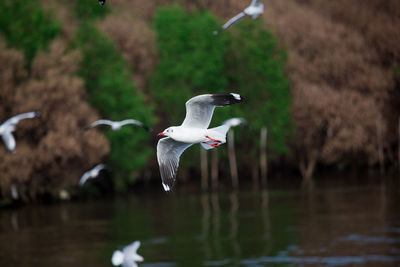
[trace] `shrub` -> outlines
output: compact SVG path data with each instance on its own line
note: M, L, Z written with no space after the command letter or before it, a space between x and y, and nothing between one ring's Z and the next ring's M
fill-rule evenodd
M224 52L226 41L224 38L217 38L211 33L218 27L214 16L207 12L202 13L196 10L192 13L188 13L181 7L177 5L159 9L155 17L155 25L158 37L158 48L160 56L160 60L152 79L152 86L154 90L154 96L159 105L161 110L168 110L167 119L171 122L176 123L182 121L185 115L185 110L182 106L187 100L195 95L203 93L213 93L223 91L226 86L227 82L226 78L223 74L224 66ZM175 102L178 105L170 105Z
M109 13L109 9L107 5L102 6L96 3L98 1L88 0L75 0L75 8L76 14L79 18L83 18L86 20L94 18L98 18L103 17L107 14Z
M293 129L290 117L290 112L291 98L289 88L289 81L285 74L287 58L286 52L279 47L277 39L272 33L264 28L261 20L245 20L230 30L232 37L229 43L229 50L226 56L227 60L227 65L226 74L229 79L229 83L231 90L238 90L245 98L245 102L240 107L240 113L230 115L238 115L246 118L251 126L253 130L259 131L263 126L267 126L268 132L268 148L276 155L287 152L287 148L286 141L291 135Z
M53 17L52 14L45 12L40 5L39 1L35 0L5 0L0 2L0 30L6 37L8 46L19 48L23 50L28 65L29 67L35 55L39 49L47 48L50 41L60 32L61 26Z

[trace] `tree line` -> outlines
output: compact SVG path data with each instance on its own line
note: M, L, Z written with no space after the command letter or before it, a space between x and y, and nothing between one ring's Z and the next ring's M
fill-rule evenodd
M298 168L303 176L311 177L316 166L377 166L381 149L384 156L384 165L396 162L398 139L396 133L399 110L395 96L399 91L399 62L398 51L389 40L376 41L376 30L356 20L350 20L353 5L348 3L336 4L329 9L317 0L304 3L289 1L271 1L262 20L244 20L228 31L215 37L212 33L223 21L244 5L241 1L227 1L225 8L218 2L198 1L197 5L189 1L177 1L181 4L162 5L156 1L145 2L137 0L127 3L117 0L106 6L100 6L90 0L70 1L5 0L0 3L0 57L3 63L0 67L2 86L0 93L0 121L19 112L41 109L43 116L39 121L22 123L17 130L17 153L11 156L4 147L0 147L1 198L10 198L10 185L18 184L23 197L29 201L76 184L81 174L95 164L104 161L110 166L115 188L120 191L143 177L159 178L154 148L158 139L139 129L126 128L118 132L91 131L84 134L79 130L100 117L118 120L130 117L141 120L157 129L180 124L185 114L184 103L192 96L203 93L240 92L245 98L245 104L217 110L211 126L216 126L229 117L245 117L249 122L251 129L238 131L235 137L239 168L241 175L258 172L259 142L260 131L265 126L268 130L268 161L279 170L282 166ZM187 152L181 161L180 178L189 177L193 173L199 173L199 148ZM380 25L388 31L396 31L385 18L397 16L391 7L380 12ZM221 160L227 160L226 148L217 152ZM230 171L227 163L218 170L223 174ZM367 4L365 15L375 6ZM378 145L378 132L382 138L382 144Z

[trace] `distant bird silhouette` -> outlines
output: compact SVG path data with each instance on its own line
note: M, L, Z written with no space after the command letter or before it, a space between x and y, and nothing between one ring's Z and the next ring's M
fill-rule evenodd
M14 153L15 152L16 142L14 137L11 132L15 131L15 128L17 124L18 124L20 120L31 118L35 118L40 116L40 112L30 112L26 113L23 113L10 118L4 122L0 126L0 134L8 150Z
M150 130L149 127L145 126L142 122L132 119L128 119L121 121L116 121L106 120L102 119L94 122L84 129L84 130L88 130L97 126L103 125L107 125L112 127L110 128L115 131L120 130L122 126L129 125L135 125L143 128L147 130L148 131Z
M136 262L140 262L144 261L144 259L141 255L137 254L137 251L140 246L140 241L135 241L121 250L118 250L114 251L113 255L111 260L113 265L116 266L122 265L124 267L136 267L138 266Z
M106 0L100 0L98 1L100 5L104 5L106 2Z
M157 155L163 187L165 191L171 191L173 187L177 170L179 165L179 160L181 155L187 148L196 143L200 143L205 149L210 149L218 147L226 141L226 134L229 129L228 125L222 125L218 127L208 129L210 123L212 118L215 107L219 107L236 104L242 102L241 96L237 94L232 93L228 94L206 94L197 96L190 99L186 102L186 116L183 122L180 126L175 126L167 128L162 132L157 135L166 137L159 140L157 146Z
M101 170L105 169L107 167L103 164L98 164L98 165L83 174L79 182L79 185L82 186L85 184L88 179L96 178L99 174Z
M17 200L19 199L19 195L17 186L16 184L12 184L10 188L11 194L11 196L13 200Z
M220 30L221 31L225 30L242 19L247 16L251 16L255 20L258 16L262 14L264 10L264 6L262 2L262 0L252 0L251 4L241 12L229 20L224 24ZM218 34L219 31L214 31L214 34Z

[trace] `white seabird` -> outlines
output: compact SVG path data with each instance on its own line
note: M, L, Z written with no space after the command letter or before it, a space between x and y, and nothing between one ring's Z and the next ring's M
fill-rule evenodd
M84 184L88 179L95 178L99 175L100 171L106 168L107 167L103 164L99 164L95 166L95 167L88 171L83 174L79 182L80 187L81 186L85 185Z
M149 130L150 129L141 122L137 120L132 119L128 119L121 121L115 121L107 120L101 119L103 120L98 120L94 122L84 129L87 130L96 127L96 126L105 125L111 126L111 129L115 131L120 130L122 126L129 125L135 125L143 128L147 130Z
M229 20L222 26L221 31L225 30L242 19L247 16L249 16L255 19L264 12L264 6L262 2L262 0L252 0L251 4L247 7L241 12ZM218 33L218 31L214 31L214 35Z
M162 136L167 136L167 138L163 138L158 141L157 148L157 156L163 187L165 191L170 191L173 187L177 170L179 165L179 159L184 150L196 143L200 143L205 149L212 149L226 142L226 134L230 126L224 125L214 128L208 129L215 107L226 106L242 102L241 96L237 94L232 93L230 94L210 94L200 95L192 98L186 102L186 116L182 124L183 125L170 127L157 135Z
M106 0L100 0L98 1L100 5L104 5L106 2Z
M39 117L40 116L40 112L26 112L28 113L23 113L12 117L4 122L0 125L0 134L8 150L14 153L15 152L16 142L14 137L11 132L15 131L15 128L17 124L18 124L20 120Z
M137 254L137 251L140 246L140 241L136 241L131 244L125 247L121 250L117 250L113 252L112 258L111 260L113 265L116 266L122 265L124 267L136 267L138 266L136 262L140 262L144 261L144 259L141 255Z

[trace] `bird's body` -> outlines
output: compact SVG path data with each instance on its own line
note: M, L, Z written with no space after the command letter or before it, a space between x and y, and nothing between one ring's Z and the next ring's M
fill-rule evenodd
M105 125L110 126L113 131L117 131L121 129L121 127L128 125L135 125L144 128L148 130L148 126L147 128L142 122L132 119L128 119L121 121L116 121L106 120L102 119L104 120L98 120L94 122L87 127L86 129L90 129L96 127L96 126Z
M213 139L219 140L221 144L226 142L225 141L225 137L223 133L217 131L213 128L209 129L197 128L191 128L179 126L175 126L173 127L169 127L175 131L170 135L168 136L170 137L176 141L184 143L192 144L199 143L208 142Z
M261 0L253 0L251 4L246 9L245 7L244 12L247 16L251 16L254 20L255 19L260 15L262 14L264 10L264 6Z
M11 133L15 131L16 127L20 120L39 117L41 113L37 112L26 112L28 113L23 113L12 117L4 122L0 125L0 135L1 135L4 142L9 151L14 152L15 152L16 144L15 138Z
M104 5L106 2L106 0L100 0L98 1L100 5Z
M94 178L95 178L99 175L100 171L106 168L107 167L103 164L99 164L95 166L95 167L88 171L83 174L79 182L80 185L83 186L87 180Z
M135 267L137 266L136 262L142 262L144 259L141 255L137 254L137 251L140 246L140 241L135 241L121 250L117 250L113 252L112 258L111 260L113 265L116 266L122 265L124 267Z
M221 30L225 30L242 19L247 16L249 16L255 19L264 12L264 6L262 2L262 0L252 0L251 4L247 7L241 12L232 18L227 21L221 28ZM218 31L215 31L214 34L218 34Z
M240 103L243 99L237 94L207 94L194 97L186 102L186 117L181 126L171 126L158 135L161 136L167 136L167 138L160 139L157 145L157 157L160 168L160 172L162 180L162 184L165 191L172 190L175 180L176 173L178 168L180 155L189 147L194 144L199 143L206 149L212 149L226 142L226 134L230 126L224 125L214 128L208 129L215 107L230 105Z

